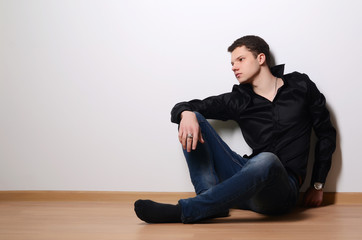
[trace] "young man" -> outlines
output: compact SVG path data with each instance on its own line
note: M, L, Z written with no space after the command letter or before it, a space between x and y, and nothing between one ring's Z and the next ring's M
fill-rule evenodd
M148 200L139 200L135 202L135 212L140 219L149 223L181 222L190 223L214 217L228 216L229 209L233 207L250 210L263 214L280 214L288 212L297 203L299 188L305 180L312 127L318 138L315 151L315 160L310 189L305 193L304 204L313 207L321 205L323 198L323 188L331 163L332 154L335 150L336 132L331 123L324 97L307 75L295 72L283 76L284 64L270 68L270 56L268 44L258 36L244 36L233 43L228 49L231 54L232 70L240 84L234 86L231 92L207 98L203 100L194 100L177 104L171 111L171 121L179 124L179 140L183 147L191 178L197 195L192 198L179 200L177 205L158 203ZM242 157L230 149L214 130L206 119L235 120L239 125L246 141L253 150L251 155Z

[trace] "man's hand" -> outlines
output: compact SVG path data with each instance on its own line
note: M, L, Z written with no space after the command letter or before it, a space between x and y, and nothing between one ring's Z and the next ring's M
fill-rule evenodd
M192 150L190 149L195 150L198 142L204 143L204 140L201 134L201 133L198 121L197 122L196 114L190 111L185 111L181 113L181 119L179 129L179 135L178 133L179 140L183 147L183 149L187 150L187 152L189 152ZM191 133L192 137L188 137Z
M318 207L322 204L323 200L323 190L317 190L313 187L309 187L309 188L306 192L303 199L303 205L307 207Z

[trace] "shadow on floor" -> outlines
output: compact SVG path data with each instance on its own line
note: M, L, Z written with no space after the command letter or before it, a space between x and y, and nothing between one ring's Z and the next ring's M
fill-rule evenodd
M216 218L202 221L195 224L200 224L231 223L246 223L269 222L295 222L304 220L308 218L308 210L311 208L306 208L298 207L289 213L284 215L272 216L263 215L255 213L251 213L247 211L234 209L230 211L230 216L222 218ZM244 216L243 212L246 213Z

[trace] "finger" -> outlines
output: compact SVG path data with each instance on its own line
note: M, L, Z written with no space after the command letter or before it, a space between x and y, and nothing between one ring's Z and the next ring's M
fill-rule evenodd
M320 206L322 202L318 199L315 199L313 202L313 206L315 207L319 207Z
M179 142L182 143L182 131L183 130L179 129L178 136Z
M183 149L186 149L186 134L184 131L179 134L179 139Z
M202 135L201 131L199 131L199 136L198 134L199 140L202 144L205 142Z
M184 133L184 132L182 128L180 128L179 131L178 135L179 141L182 145L182 141Z
M315 201L311 200L310 199L307 203L306 201L306 207L317 207L317 203Z
M181 137L181 142L183 149L186 149L187 141L187 137L185 133L183 133Z
M198 132L196 130L193 134L192 145L192 149L195 150L197 146L199 138L198 136L199 136Z
M192 147L193 142L193 138L191 137L187 137L187 147L186 145L187 149L187 152L190 152Z

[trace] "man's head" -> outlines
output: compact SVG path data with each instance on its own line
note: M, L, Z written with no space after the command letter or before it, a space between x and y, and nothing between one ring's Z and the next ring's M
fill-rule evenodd
M270 67L271 67L271 58L270 54L269 45L261 38L257 36L252 35L248 35L235 40L234 42L228 49L228 50L231 54L236 48L244 46L253 54L256 59L258 55L262 53L265 55L266 60L266 64Z

